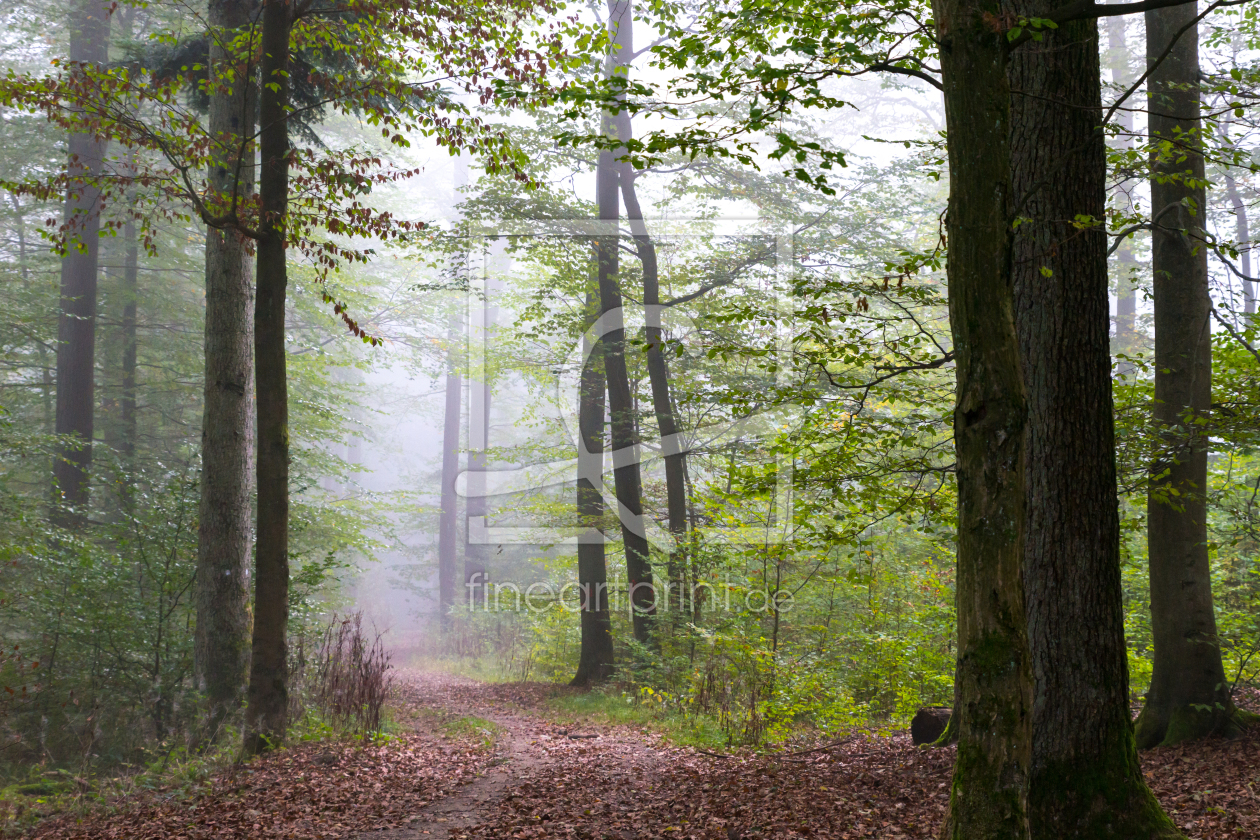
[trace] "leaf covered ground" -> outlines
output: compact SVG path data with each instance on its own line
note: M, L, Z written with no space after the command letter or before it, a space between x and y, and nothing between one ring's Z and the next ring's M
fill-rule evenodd
M556 722L548 717L547 699L559 689L534 685L493 685L410 672L401 682L400 717L414 731L378 746L302 744L216 776L196 798L162 791L42 822L32 836L54 840L88 838L373 838L377 840L563 838L752 840L756 838L934 838L944 814L953 750L913 748L907 736L857 736L801 754L719 756L665 744L660 736L629 727ZM1210 741L1143 753L1142 762L1149 783L1186 835L1201 840L1260 837L1260 731L1232 741Z

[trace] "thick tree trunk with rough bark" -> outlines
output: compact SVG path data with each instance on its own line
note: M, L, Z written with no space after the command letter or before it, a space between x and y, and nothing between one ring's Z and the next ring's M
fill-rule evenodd
M949 143L950 193L947 224L949 311L956 359L957 401L953 419L958 480L957 617L958 647L954 717L958 748L947 819L941 836L950 840L1028 839L1027 786L1031 744L1031 682L1021 575L1024 534L1024 433L1026 412L1010 280L1011 197L1009 141L1009 92L1005 67L1006 38L989 23L1003 11L996 0L935 0Z
M250 255L246 240L234 230L207 229L205 257L206 309L204 344L204 392L196 597L195 659L197 684L209 703L206 737L214 740L225 719L239 708L246 691L250 655L249 568L251 547L250 454L253 443L252 348L253 296ZM251 0L213 0L209 9L211 77L231 85L211 95L208 127L214 143L216 161L207 174L208 184L217 195L216 204L229 205L235 195L243 200L253 194L254 160L253 132L256 89L245 64L238 64L230 49L232 39L251 22Z
M1206 208L1203 159L1196 138L1201 128L1197 25L1182 35L1148 79L1151 140L1165 147L1153 162L1151 184L1153 294L1155 330L1155 423L1163 430L1167 454L1152 465L1148 509L1148 547L1154 651L1152 684L1136 724L1137 744L1143 748L1238 730L1241 718L1231 701L1222 663L1213 608L1206 524L1207 440L1193 429L1194 418L1211 410L1211 305L1203 227ZM1146 12L1148 61L1157 61L1179 31L1197 15L1196 3Z
M69 186L64 208L64 221L71 233L71 241L61 262L58 337L56 351L56 388L55 433L73 438L75 442L58 448L53 462L54 496L54 520L66 525L83 524L87 515L94 420L95 384L94 369L101 198L94 180L101 176L107 144L88 135L76 134L69 137ZM70 62L102 65L108 60L110 4L99 0L78 0L70 7Z
M1111 372L1107 245L1105 229L1106 150L1102 124L1098 26L1090 20L1068 23L1014 50L1007 65L1011 91L1011 183L1019 219L1011 252L1016 320L1028 410L1026 431L1024 585L1034 689L1032 712L1033 743L1028 785L1028 812L1032 840L1123 837L1181 837L1142 779L1129 716L1127 655L1123 619ZM1006 10L1020 18L1048 17L1056 0L1007 0ZM1101 225L1079 230L1072 221L1085 215Z
M578 472L576 502L582 532L577 548L581 638L579 664L571 685L586 686L605 681L611 677L614 665L614 652L608 602L606 558L602 519L604 511L602 492L605 442L605 379L603 370L602 343L593 345L584 338L584 364L580 375L578 420L579 428ZM599 311L599 292L592 290L587 297L588 322L594 322Z
M262 14L262 79L259 108L261 163L259 178L261 213L257 263L257 292L254 323L257 393L257 527L254 617L244 752L252 755L282 743L287 725L288 687L287 638L289 571L287 551L289 443L285 344L286 246L285 240L290 148L287 129L289 43L293 6L286 0L266 0Z

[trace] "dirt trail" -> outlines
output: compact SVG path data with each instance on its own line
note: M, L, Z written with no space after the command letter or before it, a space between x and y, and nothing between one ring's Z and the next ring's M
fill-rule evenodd
M434 801L416 813L408 826L358 835L364 840L448 840L493 818L504 804L516 797L519 789L545 788L553 777L575 761L592 762L606 768L608 778L634 790L638 779L671 761L670 750L659 747L660 737L624 728L592 725L572 727L555 723L542 715L540 707L546 696L564 691L555 687L487 684L446 674L403 670L397 680L407 706L422 711L414 724L437 738L442 722L472 717L490 721L498 727L492 752L479 776L450 795Z

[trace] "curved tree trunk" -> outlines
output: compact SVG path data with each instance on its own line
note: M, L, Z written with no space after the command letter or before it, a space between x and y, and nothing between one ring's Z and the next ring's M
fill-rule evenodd
M1101 221L1105 216L1106 150L1102 125L1098 30L1095 20L1068 23L1014 50L1010 58L1012 187L1020 223L1011 249L1015 315L1028 408L1026 436L1024 584L1034 688L1032 711L1033 737L1028 803L1032 839L1181 836L1143 781L1130 723L1127 658L1123 620L1113 414L1106 231L1100 226L1079 230L1072 222L1083 215ZM1054 0L1007 0L1006 10L1018 17L1047 17Z
M86 521L94 428L95 377L94 364L101 193L95 183L103 171L106 143L89 135L76 134L69 137L69 185L64 210L64 221L71 232L71 241L61 262L60 285L60 309L56 355L56 391L55 432L75 439L75 443L59 447L54 457L53 474L55 489L53 518L64 525L79 525ZM103 64L108 60L110 3L99 0L80 0L71 6L69 59L73 62Z
M287 130L289 39L292 22L291 4L285 0L265 0L262 16L262 80L259 109L261 158L259 182L261 209L257 288L254 324L258 410L257 449L257 528L254 620L244 748L247 755L257 753L282 743L287 726L288 686L287 637L289 570L287 553L289 441L285 344L285 300L287 281L285 229L290 151Z
M601 313L615 313L615 327L603 335L603 355L609 402L611 442L614 455L614 481L625 554L634 636L640 643L649 643L656 609L656 600L648 543L643 523L641 481L633 397L627 369L619 276L618 236L601 236L598 247L598 277ZM632 33L632 3L628 0L609 0L608 7L612 47L606 61L605 76L625 75L633 48ZM620 214L618 169L613 151L600 151L596 185L600 219L616 227ZM605 136L616 136L616 116L605 115L603 129Z
M683 570L686 565L685 548L687 540L686 453L682 451L670 385L668 365L663 345L659 287L659 267L655 246L646 226L635 188L636 171L628 161L619 166L622 195L643 270L643 298L646 320L647 365L652 395L652 401L664 452L668 527L673 540L668 562L668 574L672 589L677 592L676 608L681 616L684 608L684 589ZM629 113L623 113L621 137L625 139L631 136ZM668 613L671 609L666 589L667 596L663 605Z
M225 719L238 709L244 697L249 667L249 567L251 546L250 451L253 444L252 357L253 293L249 250L245 239L235 231L208 229L205 254L206 312L204 347L205 368L197 571L195 599L197 618L195 641L196 680L209 705L206 736L214 740ZM210 9L210 64L214 78L234 81L231 87L214 92L210 100L209 129L214 140L216 163L206 175L221 204L229 205L234 195L245 199L254 192L254 84L245 66L239 66L229 48L232 39L250 22L252 2L245 0L213 0Z
M1152 684L1135 727L1140 749L1238 729L1241 720L1231 700L1220 653L1212 600L1206 521L1207 440L1193 430L1193 417L1210 411L1211 393L1210 297L1202 221L1206 206L1203 158L1193 139L1201 129L1199 90L1197 25L1181 37L1148 79L1151 141L1166 143L1170 148L1153 161L1152 217L1158 220L1152 235L1152 256L1155 335L1155 422L1163 431L1168 455L1152 465L1148 507L1148 545L1154 654ZM1196 17L1196 3L1146 12L1148 61L1157 61L1178 31Z
M1031 681L1021 577L1024 530L1024 449L1025 405L1010 287L1010 244L1009 93L1005 66L1006 38L986 22L999 8L979 0L935 0L933 5L941 46L941 63L949 141L950 193L947 223L949 311L956 358L957 400L953 418L958 480L957 616L958 648L955 714L958 749L947 818L941 837L950 840L1028 839L1027 784L1031 743Z

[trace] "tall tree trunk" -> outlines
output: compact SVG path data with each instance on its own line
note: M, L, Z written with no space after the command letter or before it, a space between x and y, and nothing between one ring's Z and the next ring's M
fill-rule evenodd
M1206 522L1207 439L1194 430L1194 419L1210 411L1211 391L1210 301L1203 221L1206 208L1203 159L1196 139L1201 129L1197 25L1180 37L1148 79L1151 141L1170 145L1170 150L1152 160L1152 217L1158 219L1152 237L1153 296L1155 329L1154 417L1169 453L1152 465L1148 507L1148 547L1154 656L1151 688L1135 726L1140 749L1235 730L1240 722L1224 674L1212 601ZM1148 61L1157 61L1177 32L1197 15L1196 3L1146 12Z
M626 562L632 620L636 641L649 643L656 607L656 600L648 543L642 515L641 481L633 397L627 369L619 276L618 235L600 237L598 248L598 279L602 314L615 312L613 328L604 333L604 365L609 401L611 441L614 453L614 477ZM633 6L631 0L609 0L608 7L611 47L605 63L605 77L625 76L633 49ZM597 164L596 185L600 219L616 227L620 216L618 167L614 151L602 150ZM605 114L602 133L611 138L616 132L616 115Z
M1118 265L1115 346L1116 352L1130 354L1137 350L1136 317L1136 275L1137 263L1132 238L1125 238L1116 251ZM1126 41L1127 19L1124 15L1107 17L1108 48L1107 52L1113 83L1123 90L1132 84L1134 75ZM1117 116L1122 132L1116 142L1121 149L1132 149L1134 141L1133 111L1122 107ZM1116 200L1125 204L1124 210L1132 212L1133 207L1129 197L1135 181L1127 180L1120 185ZM1135 370L1131 363L1124 362L1117 366L1118 373L1129 375Z
M249 570L251 544L250 451L253 444L252 355L253 297L250 254L245 240L237 231L208 229L205 256L206 311L204 345L204 392L196 597L195 661L198 687L206 696L209 705L206 735L214 739L225 718L237 710L245 694L250 659ZM248 65L230 50L232 39L251 23L254 4L251 0L212 0L210 7L210 63L212 78L225 84L211 96L209 122L216 161L206 176L222 207L253 195L255 86Z
M1240 191L1232 168L1226 167L1224 173L1226 192L1235 216L1235 242L1240 251L1240 272L1247 277L1253 277L1248 212ZM1254 282L1246 279L1242 281L1244 297L1244 312L1248 317L1256 313L1256 294ZM1228 145L1230 121L1226 120L1223 138Z
M126 464L129 484L133 481L138 430L137 425L137 376L138 344L137 327L139 250L135 220L130 218L125 221L123 229L124 262L123 271L123 310L121 322L122 340L122 374L120 452ZM129 508L131 494L129 486L124 492L126 496L124 502Z
M460 371L460 356L455 347L459 338L458 319L452 318L447 359L442 452L440 513L438 551L439 626L443 632L449 631L451 623L451 612L456 602L457 577L458 499L455 486L459 468L460 438L463 381Z
M41 377L41 385L40 389L42 412L41 428L44 434L52 434L54 429L53 392L53 382L48 361L48 348L45 342L37 340L37 347ZM10 192L10 198L15 210L15 232L18 243L19 268L24 288L29 288L29 265L25 232L25 223L22 206L17 196Z
M604 512L603 494L605 387L601 342L593 346L584 338L584 362L579 385L579 447L576 504L582 530L577 547L581 638L579 664L571 685L584 686L605 681L611 677L614 664L614 652L608 601L605 543L601 520ZM595 321L600 308L597 290L590 290L587 296L588 323Z
M63 216L72 236L60 266L60 309L56 355L56 393L55 432L77 439L73 444L59 447L54 457L53 474L56 489L54 517L64 525L80 524L86 519L94 426L94 355L101 196L96 182L103 170L106 143L89 135L75 134L69 138L69 185ZM108 61L110 3L99 0L78 0L70 7L70 62L99 65Z
M653 404L664 453L668 525L673 541L668 560L668 575L672 587L677 593L677 610L683 610L685 554L687 538L686 454L682 451L670 385L667 358L664 351L659 290L659 267L655 245L647 230L635 187L636 172L628 161L620 165L620 179L622 194L643 271L643 300L646 311L647 364ZM629 113L623 111L621 135L623 140L632 136ZM664 607L667 612L671 609L667 596Z
M1031 681L1021 576L1024 533L1024 434L1026 413L1010 279L1010 219L1009 90L1005 68L1006 38L986 21L1002 11L994 0L933 0L941 47L941 64L949 141L950 191L947 223L949 312L956 358L957 401L953 419L958 481L956 728L958 748L948 814L942 837L952 840L991 840L1028 838L1027 785L1031 745Z
M1106 203L1106 146L1103 132L1097 22L1088 20L1068 23L1014 50L1007 67L1011 90L1011 185L1021 219L1011 250L1015 314L1028 410L1026 430L1024 584L1034 688L1032 711L1033 743L1027 796L1032 840L1115 837L1181 837L1143 781L1130 721L1121 575L1111 372L1107 240L1102 226L1079 231L1072 221L1084 216L1102 221ZM1018 18L1048 17L1056 0L1007 0L1006 11Z
M261 168L259 177L261 212L257 262L257 293L254 322L257 393L257 527L254 617L244 752L252 755L282 742L287 725L288 687L287 636L289 572L287 552L289 441L285 344L286 246L286 221L290 151L287 128L289 45L293 6L286 0L265 0L262 12L262 63L259 117L260 125Z

